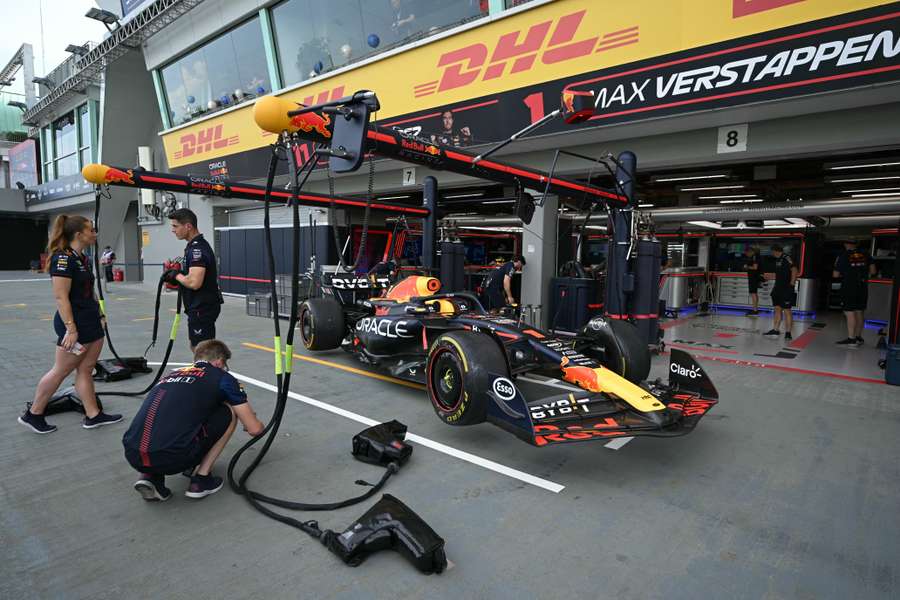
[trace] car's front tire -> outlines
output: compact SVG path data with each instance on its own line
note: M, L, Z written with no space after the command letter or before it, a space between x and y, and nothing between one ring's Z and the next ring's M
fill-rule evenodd
M493 339L484 334L465 331L456 331L442 334L431 346L427 360L426 377L428 396L438 417L447 424L457 426L474 425L485 421L489 400L488 391L492 389L493 381L498 376L509 377L506 361L501 350Z

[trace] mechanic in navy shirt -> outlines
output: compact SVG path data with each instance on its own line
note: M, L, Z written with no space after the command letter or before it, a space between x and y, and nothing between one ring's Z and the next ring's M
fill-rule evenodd
M867 307L868 295L868 282L869 276L874 276L876 268L869 256L858 248L857 240L849 239L844 241L845 251L837 258L834 268L833 277L842 278L840 290L843 311L846 317L848 334L847 338L836 343L844 347L858 347L863 344L862 332L864 325L864 311Z
M784 254L782 245L774 244L772 248L772 254L775 259L775 281L771 295L774 311L774 319L773 328L763 335L778 337L783 314L785 325L785 341L792 341L792 308L796 302L795 283L799 276L799 271L790 257Z
M488 310L497 310L516 303L512 293L512 275L517 272L521 272L526 262L523 256L515 256L512 260L493 270L488 276L485 283L482 297L484 306Z
M203 340L215 339L216 334L215 323L220 313L223 300L218 284L216 259L211 246L197 229L197 216L189 209L178 209L167 215L171 222L172 231L178 240L188 240L180 270L172 268L164 273L163 278L167 282L182 285L182 297L188 321L189 337L192 350Z
M147 396L122 440L126 459L142 476L133 486L146 501L165 501L171 497L171 492L165 485L165 476L180 473L191 476L191 483L185 495L191 498L202 498L220 490L224 480L211 474L212 467L234 432L236 419L240 420L247 432L254 436L262 434L264 426L252 409L242 388L236 379L227 372L227 361L231 356L230 350L220 340L206 340L196 346L193 365L172 370L154 386Z
M99 305L94 294L94 277L89 259L83 251L95 244L97 233L91 222L83 216L62 214L56 217L51 233L47 251L50 256L48 267L57 307L53 322L57 339L54 366L39 381L31 407L17 420L37 434L45 434L55 432L57 427L46 422L44 413L49 401L63 381L72 371L76 371L75 389L84 406L85 416L82 427L91 429L121 421L123 416L102 413L97 402L92 375L98 357L103 345L104 332Z

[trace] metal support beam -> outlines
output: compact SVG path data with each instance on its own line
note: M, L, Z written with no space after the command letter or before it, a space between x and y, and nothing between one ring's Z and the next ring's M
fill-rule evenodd
M429 274L433 274L435 255L436 221L435 211L439 194L438 193L438 183L436 178L432 176L426 176L423 180L423 207L429 211L428 216L423 219L423 233L422 264Z

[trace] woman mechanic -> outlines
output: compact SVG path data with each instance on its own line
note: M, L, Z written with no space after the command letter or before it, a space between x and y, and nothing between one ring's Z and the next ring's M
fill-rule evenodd
M84 428L91 429L121 421L122 415L102 413L97 403L92 375L95 364L103 345L104 331L98 303L94 295L94 279L89 258L83 252L95 243L97 233L88 219L81 216L69 216L62 214L55 219L48 245L48 253L51 257L48 266L57 307L53 322L58 339L54 365L39 381L32 405L17 421L36 433L45 434L55 432L57 427L46 422L43 414L51 397L70 373L76 370L75 389L85 408Z

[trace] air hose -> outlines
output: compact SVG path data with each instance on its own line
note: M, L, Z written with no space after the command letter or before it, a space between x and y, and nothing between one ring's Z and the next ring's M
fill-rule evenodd
M176 312L170 333L169 341L162 361L153 379L144 389L134 392L114 391L98 392L95 396L142 396L150 391L165 371L170 357L180 322L182 306L181 290L179 286L176 303ZM145 350L143 355L145 359L150 349L155 346L157 340L162 291L164 282L161 277L157 286L155 302L154 319L151 342ZM101 316L106 317L105 301L102 283L100 277L99 250L99 244L95 239L94 250L94 264L97 275L97 287ZM94 227L99 230L99 221L101 197L104 196L99 185L95 188ZM103 327L108 346L116 360L123 366L128 366L128 363L119 356L114 347L109 333L108 324L104 323ZM107 193L106 198L111 198Z
M271 193L277 168L279 146L275 146L270 157L264 201L264 223L267 263L270 281L275 332L275 367L277 398L273 415L261 434L253 438L237 451L230 461L227 472L228 481L233 491L244 496L255 509L273 519L301 530L317 539L330 541L333 536L325 535L333 532L323 532L315 521L301 521L269 509L264 503L294 510L315 511L333 510L362 502L377 493L406 459L381 461L387 469L381 480L362 495L337 502L314 504L289 501L271 497L252 490L248 487L250 477L270 448L280 426L286 406L292 373L293 339L298 318L300 228L299 215L299 205L295 200L291 202L293 224L291 288L291 305L289 326L283 351L279 318L277 290L275 284L275 264L271 234L270 211ZM291 175L292 200L296 198L302 186L313 170L317 154L313 153L298 169L292 138L285 138L281 143L286 150L286 155ZM236 466L244 452L265 437L265 443L239 477L235 477ZM406 427L398 424L401 428L404 436ZM358 480L360 485L371 485Z

